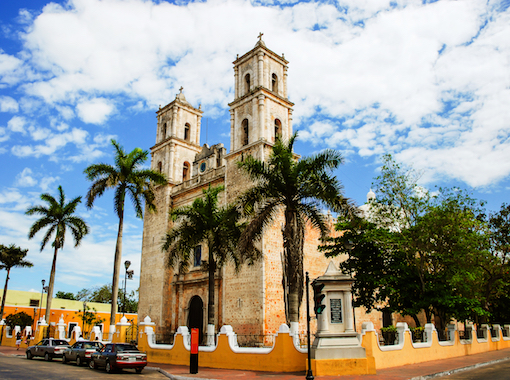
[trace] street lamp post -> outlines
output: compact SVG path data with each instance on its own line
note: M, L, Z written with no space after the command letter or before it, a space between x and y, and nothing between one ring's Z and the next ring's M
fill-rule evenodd
M41 310L43 299L45 281L44 279L40 282L42 283L41 300L39 306L39 314L38 318L40 322L41 314Z
M84 327L85 321L86 303L87 304L85 300L83 303L83 307L82 322L82 331L81 335L84 336L84 329L85 331Z
M132 263L128 260L127 259L124 263L125 269L124 291L123 310L123 317L125 313L126 311L126 281L127 283L128 270L131 264ZM133 271L129 271L131 276Z

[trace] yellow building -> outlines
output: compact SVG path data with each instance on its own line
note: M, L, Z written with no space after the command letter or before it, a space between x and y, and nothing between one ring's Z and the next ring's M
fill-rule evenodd
M33 292L14 290L8 290L5 305L3 318L15 313L24 312L34 319L33 332L35 329L35 323L45 315L47 294L42 294L37 292ZM73 328L78 325L87 334L93 326L83 326L82 312L84 309L84 302L65 299L53 298L52 303L52 309L50 315L50 320L47 322L50 327L54 327L62 317L66 326L66 336L70 339ZM91 302L87 302L85 306L89 312L95 312L101 321L98 325L104 333L108 333L110 322L110 304ZM137 323L137 314L129 313L125 313L127 320L136 325ZM114 322L118 323L124 314L117 312L117 320ZM3 290L0 290L0 301L3 297Z

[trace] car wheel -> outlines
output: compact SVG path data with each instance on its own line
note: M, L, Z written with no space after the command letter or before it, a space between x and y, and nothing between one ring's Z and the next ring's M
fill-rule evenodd
M26 354L27 359L30 360L34 357L33 356L31 352L29 351L27 351Z
M106 361L105 368L106 372L108 373L112 373L113 371L113 369L109 361Z
M63 355L62 358L62 363L65 364L67 363L67 359L65 355Z
M81 357L78 356L76 359L76 364L77 366L81 366L83 364L82 361Z
M52 357L48 354L50 353L45 353L44 358L45 361L51 361L52 359Z
M89 368L91 369L95 369L96 367L95 362L92 360L90 360L89 364Z
M138 374L142 372L143 368L136 368L136 373L138 373Z

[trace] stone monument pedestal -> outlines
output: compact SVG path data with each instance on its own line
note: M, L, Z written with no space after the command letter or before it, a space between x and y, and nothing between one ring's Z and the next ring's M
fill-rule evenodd
M349 276L344 274L335 267L334 263L330 262L325 274L314 280L312 286L323 286L321 293L325 294L324 303L325 307L321 314L317 314L317 331L312 347L311 355L312 361L312 370L315 376L327 376L363 374L375 374L375 363L374 358L367 358L365 348L361 347L361 337L354 329L354 315L353 311L351 287L354 280Z

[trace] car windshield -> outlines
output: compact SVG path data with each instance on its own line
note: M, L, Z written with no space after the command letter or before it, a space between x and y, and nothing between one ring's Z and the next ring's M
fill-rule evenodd
M67 341L63 340L53 340L52 343L53 346L65 345L69 345Z
M116 347L116 351L118 352L127 351L138 351L138 349L133 345L117 345Z
M84 348L89 349L93 348L95 349L104 347L103 346L103 344L99 342L88 342L84 344Z

